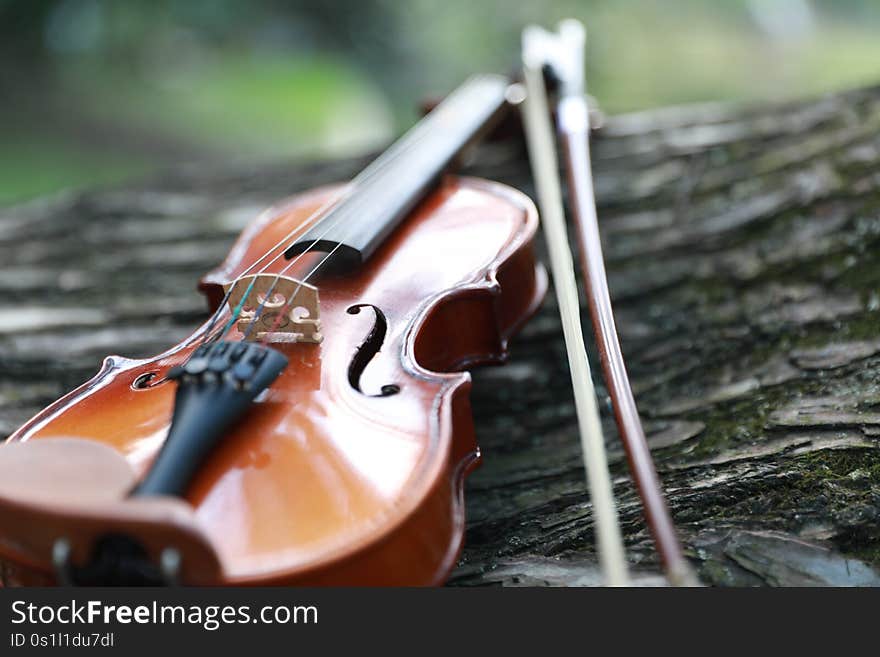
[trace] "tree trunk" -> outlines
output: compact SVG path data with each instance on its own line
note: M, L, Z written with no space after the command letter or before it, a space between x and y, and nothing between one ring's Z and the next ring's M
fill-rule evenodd
M719 105L672 109L611 118L594 140L594 166L607 265L622 343L643 420L680 536L702 580L708 584L880 584L880 353L880 175L880 89L865 89L807 102L745 109ZM65 194L0 211L1 290L6 301L0 312L0 420L4 434L95 372L103 355L151 356L180 341L206 314L204 302L193 289L197 278L223 258L239 230L267 204L302 189L352 177L367 161L360 159L308 165L296 164L177 172L124 188ZM473 410L485 461L467 487L468 533L453 584L588 584L600 581L561 330L552 294L512 346L510 365L474 371ZM659 582L657 562L606 402L603 411L621 520L636 578L646 584ZM515 140L484 146L467 172L533 192L523 146Z

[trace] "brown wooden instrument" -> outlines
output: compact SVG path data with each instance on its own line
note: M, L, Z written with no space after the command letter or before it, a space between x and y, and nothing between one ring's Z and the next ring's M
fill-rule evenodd
M456 561L464 529L463 479L479 460L469 405L469 366L505 359L508 339L541 302L547 280L532 251L537 215L527 196L497 183L445 175L449 165L503 111L506 80L486 75L466 84L354 182L299 194L266 212L245 230L223 263L199 283L215 314L184 342L149 360L108 357L99 374L25 423L0 450L0 554L6 583L142 583L158 579L189 584L402 585L441 583ZM249 378L269 352L286 357L286 365L267 386L257 386ZM189 437L217 433L194 453ZM249 395L241 415L231 412L243 395ZM199 426L187 424L188 408Z

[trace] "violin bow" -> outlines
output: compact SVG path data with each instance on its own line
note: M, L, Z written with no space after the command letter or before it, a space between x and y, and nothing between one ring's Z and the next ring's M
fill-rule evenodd
M595 519L597 552L606 583L612 586L626 586L629 582L625 553L616 509L598 408L580 320L580 307L574 266L567 234L553 133L542 73L544 63L540 45L540 34L527 29L523 34L523 59L526 94L522 106L526 140L541 213L541 221L546 237L571 376L585 469Z
M604 378L610 394L617 426L642 503L645 517L669 582L673 586L696 586L697 581L682 552L646 439L632 392L615 325L601 245L593 185L589 144L591 126L584 71L585 29L579 21L570 19L560 23L558 34L550 33L539 27L528 27L523 39L532 43L531 61L526 64L526 79L533 78L526 93L545 96L542 72L547 67L559 85L556 103L557 130L563 153L572 214L578 239L580 262L584 275L587 299ZM544 164L543 168L552 168L554 177L558 177L555 160ZM550 118L547 112L543 121L549 131Z

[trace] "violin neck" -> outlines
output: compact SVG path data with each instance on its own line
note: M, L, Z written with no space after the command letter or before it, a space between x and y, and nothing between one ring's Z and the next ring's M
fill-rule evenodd
M334 269L352 269L366 261L400 222L433 187L441 176L451 167L466 148L480 139L498 121L507 105L506 94L509 83L503 76L481 75L469 79L370 165L353 182L353 189L321 220L302 236L284 253L288 259L306 251L333 252Z

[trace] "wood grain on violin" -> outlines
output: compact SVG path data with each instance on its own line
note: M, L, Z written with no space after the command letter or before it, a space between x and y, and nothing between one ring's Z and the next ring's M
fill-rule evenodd
M504 359L508 337L539 305L547 284L531 248L537 219L531 202L517 191L485 180L447 178L420 203L361 266L344 274L319 276L323 341L273 344L290 363L210 455L187 489L185 503L165 498L128 500L120 495L128 484L115 459L123 460L136 480L144 475L168 433L176 385L165 376L188 358L204 337L208 322L181 344L152 359L134 361L111 356L96 377L37 415L9 439L29 443L75 437L111 447L94 461L93 495L63 499L63 480L56 496L27 495L28 488L40 489L39 481L19 481L17 491L0 484L0 527L0 552L10 566L10 583L53 581L53 541L63 531L74 564L86 561L98 535L124 533L139 542L152 560L171 542L180 548L180 581L197 584L434 584L442 582L455 562L463 535L462 478L479 459L468 402L469 365ZM306 229L318 210L346 190L345 186L319 189L290 199L248 226L224 263L202 279L201 288L216 309L224 297L223 286L235 280L252 262L295 230ZM304 276L320 254L312 252L293 265L292 276ZM235 325L227 338L233 342L243 337ZM277 273L287 262L270 264L266 273Z

